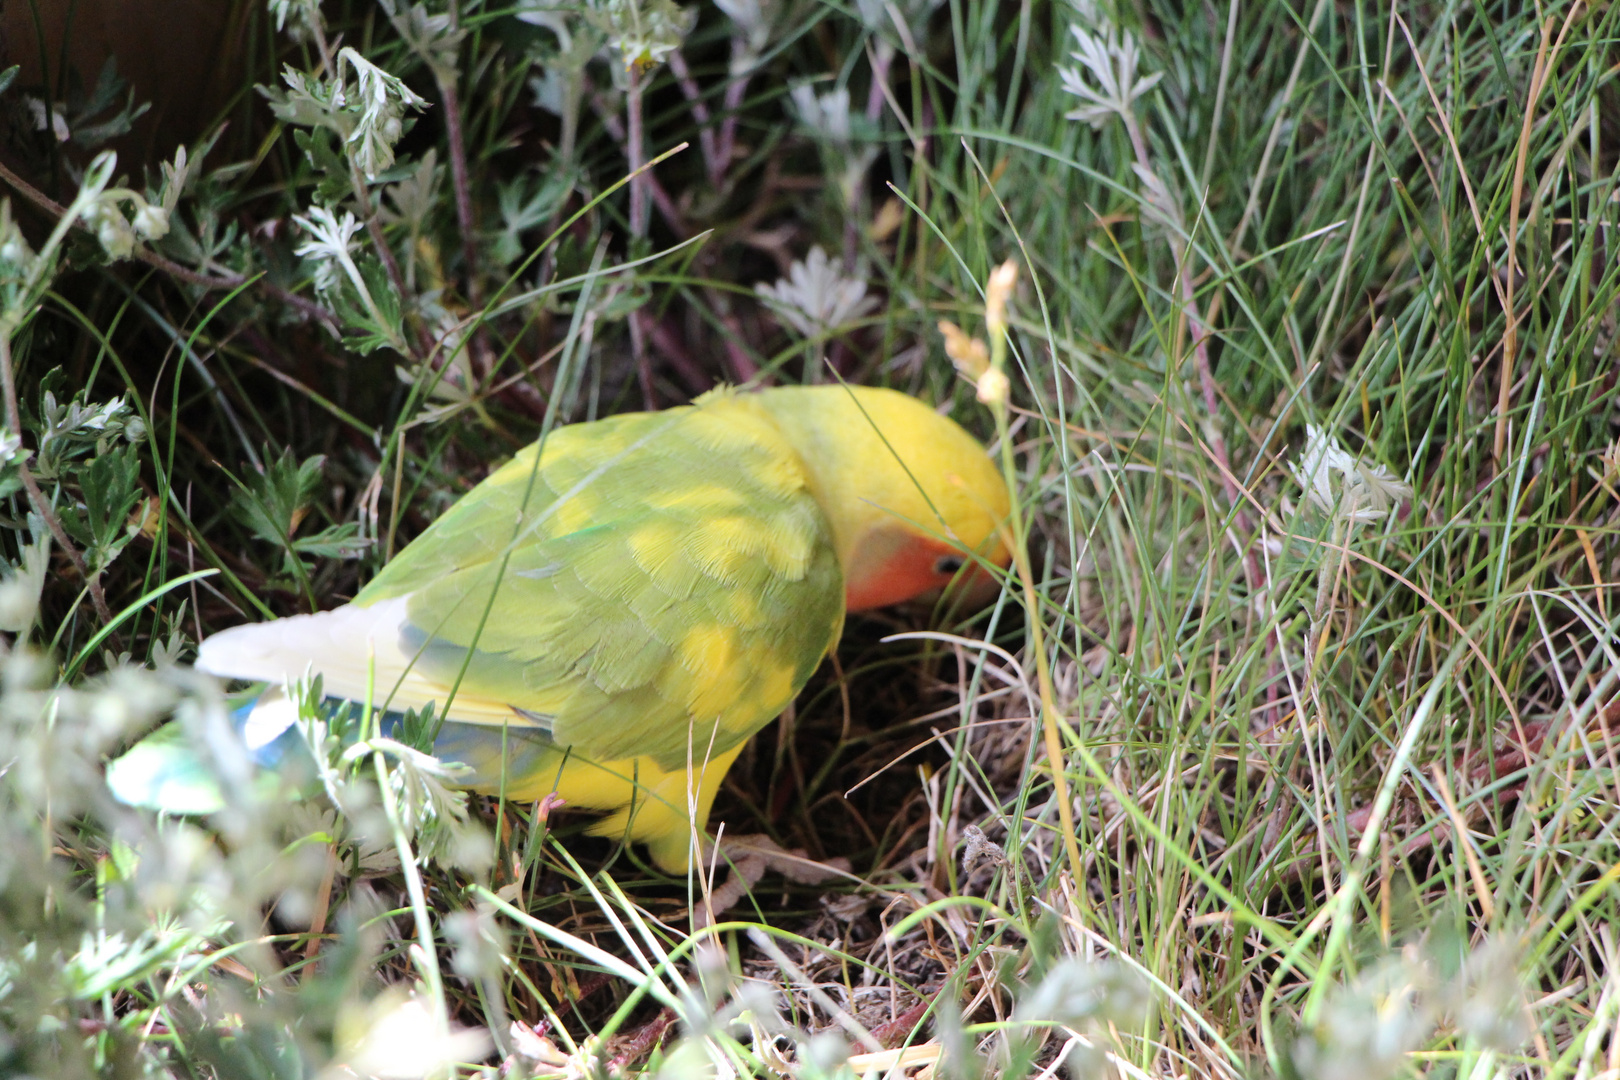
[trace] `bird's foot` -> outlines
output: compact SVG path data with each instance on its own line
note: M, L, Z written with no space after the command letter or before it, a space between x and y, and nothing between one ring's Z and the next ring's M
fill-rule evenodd
M707 840L704 845L705 870L717 870L729 864L731 871L725 882L700 901L695 923L700 928L709 925L740 901L765 874L773 871L798 884L818 884L849 873L852 867L848 860L840 857L822 861L812 860L803 849L787 850L763 834L722 837L719 841Z

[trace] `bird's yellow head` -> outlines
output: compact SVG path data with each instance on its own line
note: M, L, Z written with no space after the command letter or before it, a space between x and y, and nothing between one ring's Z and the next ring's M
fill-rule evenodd
M995 582L978 560L1004 567L1010 555L1002 539L1011 505L1006 485L982 445L958 425L910 396L876 387L824 386L776 389L756 396L758 403L771 413L800 454L811 475L815 495L831 524L845 579L847 609L857 612L935 593L954 581L976 593Z

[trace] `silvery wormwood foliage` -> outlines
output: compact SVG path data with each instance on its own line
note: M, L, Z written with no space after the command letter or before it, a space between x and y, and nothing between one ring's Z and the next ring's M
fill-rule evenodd
M1460 1041L1510 1054L1529 1037L1523 1003L1524 983L1518 968L1521 953L1511 933L1489 936L1450 971L1445 955L1457 946L1445 946L1437 933L1409 945L1370 965L1353 982L1335 989L1313 1022L1303 1027L1290 1055L1294 1073L1306 1080L1380 1080L1409 1074L1411 1054L1431 1039L1440 1023L1447 1022Z
M379 0L380 4L403 39L434 71L437 78L453 77L458 51L468 32L465 28L458 27L449 12L431 12L426 4L414 4L397 11L393 0Z
M393 147L403 133L403 114L407 107L421 109L427 107L427 102L408 88L401 80L368 61L351 47L345 47L338 53L337 74L340 91L346 88L344 74L346 66L353 71L356 81L356 97L360 112L358 123L348 142L357 147L355 154L356 162L369 179L393 165Z
M870 145L856 146L866 119L852 112L848 87L839 87L818 95L811 83L800 83L790 90L793 107L803 125L812 132L821 145L824 164L830 174L836 176L846 206L855 205L867 169L878 154L876 147Z
M275 21L277 33L286 31L293 40L301 42L312 40L317 37L317 31L322 25L319 0L270 0L269 9Z
M393 166L395 146L404 132L403 119L406 109L425 109L428 103L397 78L368 61L353 48L347 46L338 51L334 76L327 80L310 77L289 66L282 73L287 89L278 93L260 88L271 100L273 114L286 123L310 127L323 127L338 133L357 168L369 179Z
M776 26L782 20L785 5L779 0L715 0L716 6L732 20L742 46L742 56L733 61L733 74L739 74L738 66L750 71L769 45Z
M313 277L317 290L337 302L340 315L356 335L349 339L351 346L367 351L384 344L403 354L408 351L401 328L399 303L374 258L367 262L369 275L355 259L356 245L353 241L361 226L351 211L345 211L341 219L329 209L315 204L306 216L295 216L293 220L308 233L309 238L294 253L314 262ZM346 295L340 284L345 278L352 287L353 295Z
M1071 56L1080 66L1059 68L1059 74L1066 91L1082 99L1084 103L1065 114L1067 118L1081 120L1099 129L1113 117L1127 117L1135 100L1153 87L1162 77L1162 71L1140 78L1138 71L1141 56L1137 42L1130 32L1119 28L1106 14L1089 2L1074 3L1078 21L1070 28L1077 45Z
M757 284L756 293L775 310L781 319L807 338L826 334L868 313L876 307L877 299L867 295L868 286L864 276L844 277L820 246L811 248L806 260L792 262L788 276L771 285Z
M819 96L811 83L802 83L793 87L790 93L794 108L801 122L819 137L842 149L847 149L853 137L849 90L842 86Z
M1307 499L1323 511L1340 516L1347 522L1366 523L1379 521L1413 493L1410 485L1398 479L1380 464L1362 461L1345 449L1331 433L1308 424L1306 444L1297 463L1290 466L1290 470L1305 492Z
M136 444L146 437L146 427L136 410L122 396L99 404L87 401L83 391L61 404L52 391L46 390L43 395L39 440L34 469L35 477L45 480L57 480L71 460L105 455L120 443Z
M138 240L150 242L161 240L170 231L170 219L190 173L186 149L181 145L173 163L162 162L163 188L149 198L127 187L108 187L101 191L80 211L84 222L94 230L106 254L115 261L130 257ZM126 216L125 206L133 208L133 217Z
M343 271L358 288L363 290L365 285L353 260L354 238L362 226L352 213L346 211L341 219L325 207L313 206L307 216L295 216L293 220L309 233L309 239L295 250L295 255L310 259L314 265L314 283L318 292L327 293L337 284L339 269Z

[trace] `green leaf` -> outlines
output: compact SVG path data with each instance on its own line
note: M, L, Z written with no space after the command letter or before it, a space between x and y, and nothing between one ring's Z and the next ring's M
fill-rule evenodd
M575 171L565 168L556 168L542 177L520 176L511 183L499 186L498 195L502 226L492 245L492 254L504 267L514 263L526 253L521 234L543 226L554 216L575 186Z
M334 310L344 324L346 347L363 355L381 348L402 348L404 337L400 300L380 260L370 253L358 257L355 261L376 310L375 316L352 283L345 278L334 292Z
M301 555L324 558L352 559L364 553L370 545L371 541L359 535L359 524L352 522L330 526L313 535L293 539L292 548Z
M242 486L232 497L232 507L239 519L245 523L258 538L284 547L289 544L294 530L311 503L319 487L325 455L316 455L299 462L287 448L276 460L272 460L254 484Z
M297 536L298 530L312 508L321 487L325 455L315 455L300 461L287 449L279 457L269 462L263 474L251 478L232 495L231 505L235 515L257 538L277 546L284 554L286 572L293 573L304 556L315 558L354 558L365 551L370 542L360 537L358 525L354 523L332 525L310 535Z
M82 493L82 504L77 507L65 504L59 512L65 528L86 547L92 569L98 572L111 563L134 534L127 524L131 513L143 493L139 483L140 463L134 445L99 453L73 472Z
M318 127L311 130L295 130L292 138L319 177L313 195L313 202L329 207L338 205L351 191L351 182L346 161L339 151L341 133L335 133L327 127Z
M67 119L73 142L82 147L95 148L132 130L134 121L150 109L150 103L136 103L133 90L117 72L116 57L109 56L100 71L95 87L87 96L79 90L69 94ZM111 115L102 115L115 108ZM122 108L118 107L122 97Z

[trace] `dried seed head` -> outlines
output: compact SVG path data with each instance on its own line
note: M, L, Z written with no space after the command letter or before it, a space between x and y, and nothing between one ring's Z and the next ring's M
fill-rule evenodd
M945 340L945 351L957 370L968 378L976 381L989 369L989 353L983 340L970 337L955 324L947 320L940 320L937 325Z
M992 273L987 284L986 299L986 315L987 331L993 338L1006 330L1006 306L1017 281L1018 269L1016 262L1009 259L996 268Z
M993 368L984 372L977 380L977 397L980 402L995 407L1004 406L1010 397L1010 382L1005 373Z

